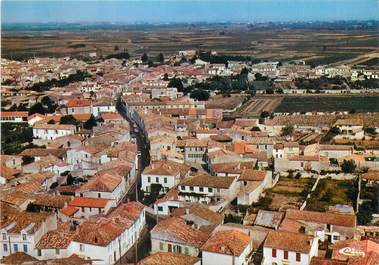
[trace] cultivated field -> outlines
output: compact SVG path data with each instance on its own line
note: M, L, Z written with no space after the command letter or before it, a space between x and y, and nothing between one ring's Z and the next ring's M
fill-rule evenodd
M305 200L308 193L312 187L315 181L314 179L308 179L300 178L302 179L289 178L285 178L281 177L277 184L271 190L267 191L266 197L273 199L269 207L272 210L284 210L287 208L299 208Z
M279 106L275 110L275 112L286 112L291 113L296 112L329 111L327 112L338 111L350 111L354 110L357 112L379 112L379 95L356 95L352 96L348 96L288 96L284 97Z
M355 58L359 61L373 58L373 54L379 54L378 42L379 36L379 31L315 30L287 29L258 29L244 25L221 25L193 26L177 25L175 26L150 26L134 28L123 28L119 30L111 30L41 31L30 31L26 32L16 31L2 32L2 53L4 57L15 58L37 56L75 56L88 54L89 51L97 51L98 55L107 55L115 52L115 47L118 46L119 52L127 48L132 56L140 56L144 51L152 55L162 52L167 56L175 53L179 50L191 49L214 50L220 53L239 55L247 55L264 60L277 60L284 61L294 59L304 59L313 64L333 63L351 60L351 63L356 63Z

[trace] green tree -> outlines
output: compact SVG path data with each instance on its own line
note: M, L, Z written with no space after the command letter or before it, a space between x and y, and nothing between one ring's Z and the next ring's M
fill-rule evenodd
M83 124L83 128L86 129L90 130L97 125L96 119L95 118L92 114L91 117Z
M263 111L260 115L261 118L266 118L270 116L270 113L266 111Z
M356 167L355 161L353 160L344 160L341 166L342 171L345 173L351 173L355 171Z
M263 74L257 73L254 75L256 81L266 81L269 79L267 77L262 75Z
M201 89L197 89L193 91L192 90L190 97L196 99L200 101L204 101L208 100L210 96L209 92Z
M166 72L163 77L164 82L165 81L168 81L169 80L168 75Z
M156 57L156 61L160 63L163 63L164 61L164 55L161 53L159 53Z
M361 206L360 204L359 210L357 214L357 218L358 224L362 225L366 225L370 223L372 219L372 217L373 211L370 202L364 202Z
M45 114L46 112L42 104L43 103L38 102L34 104L30 107L28 114L29 115L31 115L37 113L41 114Z
M294 131L294 127L290 125L288 126L286 126L282 128L281 133L282 136L288 136L292 135L293 131Z
M173 80L172 78L168 84L168 87L173 87L178 88L176 89L180 92L183 92L183 88L184 88L182 81L178 78L173 78Z
M76 120L73 115L66 115L62 117L61 116L60 123L61 124L67 124L78 125L79 123L80 122Z
M146 53L144 53L141 57L141 59L143 63L147 63L149 59Z

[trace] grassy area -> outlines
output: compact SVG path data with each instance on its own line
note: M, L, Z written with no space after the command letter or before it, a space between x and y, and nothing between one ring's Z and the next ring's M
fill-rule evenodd
M275 111L276 112L290 112L288 113L297 112L325 111L349 111L354 110L357 112L379 112L379 96L290 96L283 99L281 103Z
M271 189L266 191L266 196L257 203L252 206L256 209L263 209L276 210L288 208L299 208L305 200L307 195L311 189L316 179L296 178L286 178L282 177L275 186L275 187Z
M357 188L356 184L354 180L341 180L321 179L318 184L314 192L312 192L311 197L307 202L306 209L316 211L327 211L329 206L332 206L337 204L341 204L354 206L357 194Z

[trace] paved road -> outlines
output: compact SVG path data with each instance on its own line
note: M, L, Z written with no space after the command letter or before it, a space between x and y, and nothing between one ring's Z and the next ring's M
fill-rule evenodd
M138 161L138 169L135 181L131 184L126 196L125 197L125 201L131 200L134 201L142 198L138 198L135 193L139 191L141 183L141 174L145 168L150 164L150 146L148 141L145 136L141 131L136 122L128 117L126 109L122 106L118 106L117 110L123 118L129 122L130 128L130 136L136 139L136 143L140 154ZM119 260L118 264L129 264L132 262L136 262L149 255L151 249L150 242L150 231L156 225L155 219L147 215L146 216L146 221L147 225L143 231L137 243L137 248L135 245L129 249L129 251ZM138 197L142 195L140 192Z

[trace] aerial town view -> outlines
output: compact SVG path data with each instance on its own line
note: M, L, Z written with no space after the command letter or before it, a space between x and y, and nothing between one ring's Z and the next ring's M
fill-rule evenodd
M1 71L0 264L36 265L379 265L379 0L367 0L80 0L64 1L6 0L1 3Z

